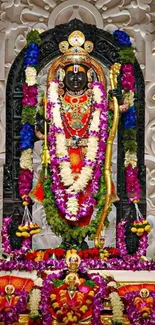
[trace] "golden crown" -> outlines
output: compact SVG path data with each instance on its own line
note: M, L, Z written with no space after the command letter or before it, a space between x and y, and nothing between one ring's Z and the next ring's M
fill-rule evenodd
M66 64L71 62L74 63L86 62L90 61L90 59L89 52L90 54L93 50L94 45L93 44L91 41L85 41L85 37L83 33L80 31L76 30L69 35L68 40L69 41L62 41L59 45L59 49L63 54L62 58L62 62ZM71 48L70 46L71 44Z

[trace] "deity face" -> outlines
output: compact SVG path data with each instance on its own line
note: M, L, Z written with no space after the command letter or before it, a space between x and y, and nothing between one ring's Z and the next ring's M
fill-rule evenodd
M7 295L12 295L14 293L15 289L13 285L8 285L5 287L5 291Z
M149 295L149 290L144 288L140 290L140 296L143 298L147 298Z
M84 90L86 87L88 82L86 69L84 67L76 65L72 65L68 67L67 66L64 82L67 89L73 91L77 91Z

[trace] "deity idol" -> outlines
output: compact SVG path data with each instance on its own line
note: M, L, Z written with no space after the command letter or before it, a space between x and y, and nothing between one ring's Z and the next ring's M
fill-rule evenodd
M105 203L106 207L106 215L111 202L116 199L115 190L111 178L111 151L114 133L108 145L109 154L107 150L107 142L109 133L108 118L108 104L106 90L106 78L102 66L94 59L90 55L93 49L93 43L85 40L83 33L79 31L75 31L69 35L68 41L64 41L59 44L59 48L63 55L54 61L49 70L47 84L47 90L43 100L44 112L44 135L40 133L40 130L37 123L36 130L36 135L44 140L42 159L43 170L38 183L29 194L33 200L43 204L48 222L51 226L52 231L58 235L60 234L65 241L76 242L81 241L88 235L94 235L99 224L103 209ZM106 168L104 168L106 155L107 155ZM106 190L108 193L108 198L106 203ZM107 189L105 189L105 180L107 184Z

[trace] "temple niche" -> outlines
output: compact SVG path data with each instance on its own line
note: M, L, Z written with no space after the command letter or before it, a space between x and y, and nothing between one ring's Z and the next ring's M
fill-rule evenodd
M134 220L138 220L146 215L145 187L144 144L144 137L144 83L142 73L134 54L129 37L126 33L116 31L113 36L94 27L92 35L92 27L75 19L68 24L64 25L66 36L64 41L61 34L61 25L50 31L45 32L39 36L36 45L32 45L26 54L23 52L23 63L21 56L17 57L8 78L8 93L13 91L15 100L15 122L19 117L17 111L17 100L22 94L22 88L21 78L24 78L23 65L25 66L26 85L24 83L21 116L22 128L13 131L20 132L19 145L17 140L19 135L14 136L12 142L9 135L7 138L16 149L14 162L17 175L12 175L14 179L12 186L17 197L21 197L24 207L24 218L29 220L29 210L26 205L31 206L31 200L36 203L32 206L32 216L34 223L38 223L41 228L40 234L34 234L33 244L37 249L46 248L57 245L56 238L54 245L47 242L53 238L49 227L49 224L53 233L62 238L61 246L74 247L88 246L84 239L96 240L107 231L104 223L112 207L117 209L116 224L125 219L129 233L126 237L128 251L135 252L138 244L137 237L130 231ZM38 139L42 141L42 153L40 153L42 167L36 180L36 170L33 178L33 161L32 148L38 146ZM50 107L57 107L56 115L59 116L58 139L50 147L50 129L53 118ZM33 82L37 83L35 68L36 64L41 68L48 64L47 80L43 75L44 84L40 87L33 86ZM117 190L112 175L112 153L114 140L116 141L117 155ZM101 124L96 125L95 118L103 104L103 112L100 117L96 117ZM57 153L52 164L50 156L54 146ZM56 103L51 101L54 91L58 93ZM31 105L34 110L38 100L38 107L36 114L36 118L32 117L35 113L31 110ZM28 45L35 35L35 31L28 36ZM51 193L50 202L46 196L47 187ZM17 83L12 84L13 73L16 74ZM24 106L29 107L30 113L25 113ZM9 177L9 168L7 168L6 175L7 182ZM8 106L13 104L8 96ZM113 229L109 227L110 233L114 233ZM15 70L18 61L19 70ZM31 81L31 71L33 75L33 81ZM32 95L30 91L28 87L32 87ZM40 212L43 205L45 210ZM136 113L134 103L138 109ZM62 142L65 146L58 145ZM8 160L14 157L9 156Z
M145 164L145 123L149 123L147 114L145 119L145 84L141 51L136 52L135 32L130 33L119 24L103 26L101 15L106 20L106 14L113 12L100 1L93 5L80 0L78 5L72 1L66 1L66 8L63 3L54 8L54 2L42 10L42 15L53 6L48 21L48 27L42 22L33 25L31 18L23 39L23 44L13 60L7 77L6 92L6 159L4 168L3 191L2 244L0 263L0 320L3 324L51 324L55 325L96 324L138 324L155 324L154 247L154 218L148 215L146 202L149 198L146 183L148 176L148 168ZM27 19L28 8L23 9L20 16L24 23ZM123 24L127 24L128 18L127 10L123 9L122 14ZM39 5L32 4L32 12L39 16ZM117 20L119 15L115 6Z

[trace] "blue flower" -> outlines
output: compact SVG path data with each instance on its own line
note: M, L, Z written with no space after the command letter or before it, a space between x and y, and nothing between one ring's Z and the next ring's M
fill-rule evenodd
M39 61L39 59L40 49L38 45L34 43L31 43L26 49L24 55L24 67L31 66L31 65L33 66L37 66Z
M136 108L133 106L132 106L127 110L129 111L124 112L123 115L123 125L124 129L132 129L136 128Z
M35 43L31 43L27 48L26 51L33 50L35 50L39 52L40 51L40 47Z
M24 65L25 67L30 66L37 66L38 64L38 60L34 58L35 59L29 58L25 59L24 60Z
M116 41L120 47L125 46L131 46L132 44L130 40L130 39L129 35L125 32L120 30L115 30L113 34Z
M29 124L30 123L25 123L23 126L21 131L20 132L20 136L21 142L20 140L20 145L19 145L21 150L24 150L29 148L33 148L34 146L34 126Z

